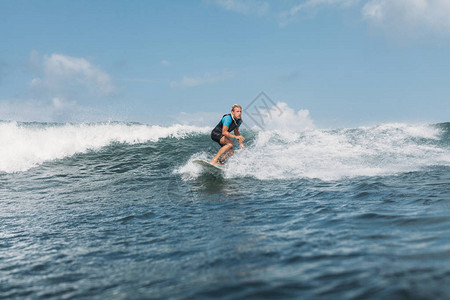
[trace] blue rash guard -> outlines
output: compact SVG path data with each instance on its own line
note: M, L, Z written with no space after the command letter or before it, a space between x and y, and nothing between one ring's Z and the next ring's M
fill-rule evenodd
M237 128L239 128L242 122L240 119L236 121L232 119L231 114L226 114L212 131L211 134L211 138L215 141L221 146L223 146L224 145L220 143L221 138L225 135L222 134L223 126L227 126L228 128L227 132L231 132Z

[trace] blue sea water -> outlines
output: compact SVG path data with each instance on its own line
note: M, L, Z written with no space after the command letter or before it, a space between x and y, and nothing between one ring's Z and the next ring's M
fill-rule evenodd
M448 299L450 290L450 123L417 125L399 123L347 129L312 129L296 132L243 129L247 147L230 159L222 177L206 173L193 163L194 159L211 157L219 149L209 138L210 128L176 125L167 127L125 123L64 124L1 122L0 127L0 298L5 299L253 299Z

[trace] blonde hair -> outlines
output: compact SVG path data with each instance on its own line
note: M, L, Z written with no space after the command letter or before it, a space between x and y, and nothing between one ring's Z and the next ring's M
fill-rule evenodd
M237 107L241 108L242 111L242 108L240 105L236 104L235 103L232 107L231 111L233 112L236 107Z
M242 107L240 105L236 104L235 103L232 107L231 112L233 112L236 107L237 107L241 108L242 111ZM238 125L238 124L235 119L232 113L231 116L231 117L233 121L236 125L237 127ZM242 123L242 116L240 120L241 120Z

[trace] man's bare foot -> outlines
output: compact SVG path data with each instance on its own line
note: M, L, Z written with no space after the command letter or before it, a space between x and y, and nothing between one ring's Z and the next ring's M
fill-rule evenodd
M224 166L224 164L220 162L212 160L211 159L210 163L217 166Z

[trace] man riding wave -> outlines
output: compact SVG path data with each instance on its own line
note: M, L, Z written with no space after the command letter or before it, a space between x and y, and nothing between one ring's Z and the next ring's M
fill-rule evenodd
M239 127L242 123L241 117L242 109L240 105L236 104L232 106L231 113L223 116L221 120L217 125L211 132L211 138L221 146L218 152L215 156L210 162L211 163L219 166L223 165L225 160L232 156L234 154L233 143L232 138L237 139L239 141L241 149L245 149L243 142L245 138L239 133ZM234 130L234 134L230 133ZM220 159L221 155L223 157Z

